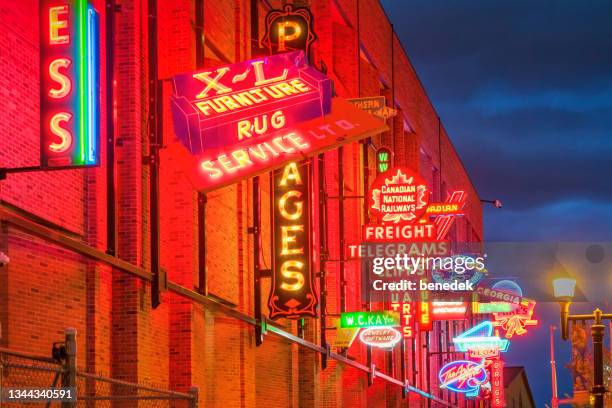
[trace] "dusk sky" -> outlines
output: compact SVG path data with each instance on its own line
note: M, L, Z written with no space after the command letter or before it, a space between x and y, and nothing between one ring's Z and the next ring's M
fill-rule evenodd
M434 1L382 0L388 15L482 198L502 200L503 209L485 208L485 240L490 241L612 241L612 17L612 1ZM525 364L538 407L550 402L550 372L548 338L548 326L558 321L558 305L541 304L538 317L542 323L528 339L516 340L507 358L510 364ZM569 358L569 344L558 339L558 373L560 377L560 397L566 392L572 394L570 377L564 365Z

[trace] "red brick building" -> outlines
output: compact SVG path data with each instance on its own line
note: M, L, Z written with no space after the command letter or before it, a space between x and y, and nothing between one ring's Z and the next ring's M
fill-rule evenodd
M397 346L393 352L373 350L369 357L365 346L356 343L343 355L333 347L322 370L325 345L321 343L321 319L305 318L304 322L282 319L268 325L261 345L256 344L255 276L254 191L252 178L203 195L194 190L176 161L160 161L160 263L169 280L158 307L153 310L151 295L151 208L150 118L157 116L150 108L150 6L157 3L157 74L163 85L163 144L174 139L168 96L171 92L170 78L176 74L249 59L264 33L266 13L283 5L277 0L208 0L92 1L101 15L101 88L114 93L101 92L101 165L96 168L10 174L0 182L0 250L10 257L10 264L0 268L0 347L47 354L52 342L61 340L65 326L78 330L78 365L87 371L133 382L151 383L182 391L198 385L202 406L237 407L371 407L469 405L454 394L438 389L437 369L448 360L449 339L467 327L467 322L434 322L433 332L420 332L405 344L404 357ZM316 192L315 220L325 211L323 266L328 329L333 315L363 308L359 282L359 263L345 260L345 245L358 242L366 219L363 198L338 199L343 196L362 196L375 175L373 146L389 145L395 153L395 164L414 168L426 179L435 201L443 201L450 190L461 189L469 194L464 216L457 219L450 233L453 240L464 242L482 241L482 215L480 199L386 14L377 0L295 0L295 5L310 7L317 39L311 47L315 67L325 67L339 97L350 98L382 95L399 113L387 122L390 130L371 138L371 144L352 143L323 154L324 196ZM0 168L37 166L39 158L39 2L1 0L0 15ZM271 263L269 176L260 176L261 252L259 262L262 269ZM268 315L267 296L271 280L261 277L261 310L264 318ZM107 20L114 7L114 42L107 38ZM410 392L404 400L401 385L405 381L423 393ZM315 248L320 244L318 221L314 222ZM325 330L327 344L333 344L334 330Z

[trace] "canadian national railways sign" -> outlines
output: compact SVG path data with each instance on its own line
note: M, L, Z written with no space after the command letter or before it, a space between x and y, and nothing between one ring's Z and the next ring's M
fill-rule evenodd
M305 316L315 316L317 300L312 279L311 262L311 249L310 190L310 176L308 162L291 162L283 168L275 171L273 177L273 239L272 286L269 299L270 315L271 319L286 318L299 318Z
M413 222L417 220L425 213L429 199L427 187L424 181L421 177L407 169L395 168L391 171L387 172L377 178L371 187L371 208L373 213L379 215L383 223L390 222L396 223L405 222Z

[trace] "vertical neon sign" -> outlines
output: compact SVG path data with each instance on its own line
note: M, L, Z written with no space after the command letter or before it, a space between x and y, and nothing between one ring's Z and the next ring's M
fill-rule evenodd
M99 158L99 29L98 12L85 0L41 0L40 32L40 52L41 72L40 76L41 144L41 167L89 166L98 164Z
M272 285L268 303L270 308L270 318L275 319L283 317L288 318L300 318L306 315L314 317L316 313L315 309L317 302L312 276L311 266L310 177L308 162L297 163L292 161L282 168L273 172L273 244Z

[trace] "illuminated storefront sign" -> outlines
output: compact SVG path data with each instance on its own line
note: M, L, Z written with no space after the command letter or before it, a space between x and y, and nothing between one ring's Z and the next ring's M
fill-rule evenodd
M511 304L502 302L495 302L485 303L476 301L472 303L472 313L477 314L488 314L497 313L510 312L513 308Z
M81 166L97 165L99 160L99 31L98 12L85 0L43 0L41 4L40 25L40 67L41 163L42 167Z
M376 96L372 97L366 97L360 98L348 99L348 101L352 103L360 109L365 111L383 120L386 120L397 115L397 110L390 107L386 106L386 100L384 96ZM380 171L381 173L389 169L387 169Z
M448 197L445 203L429 203L430 194L424 181L418 174L409 168L393 167L387 171L378 175L370 187L368 196L371 214L377 218L377 223L370 224L363 226L363 240L367 242L412 241L440 241L444 240L456 216L461 215L466 202L467 194L462 191L456 191ZM387 167L386 163L381 164L377 156L377 166ZM387 158L387 152L381 152L383 158Z
M385 147L379 147L376 152L376 166L377 174L383 173L391 168L392 164L392 160L393 154L389 148Z
M417 174L409 169L395 167L390 171L377 177L370 188L370 206L372 214L380 218L380 222L385 223L416 222L425 212L428 204L429 194L425 181Z
M467 302L459 301L431 301L431 315L433 320L462 320L466 318L467 306Z
M215 149L207 149L204 153L195 155L190 153L181 143L170 143L167 148L160 153L183 166L183 170L196 189L203 192L214 190L246 178L278 168L293 160L300 160L337 147L373 135L388 128L383 123L359 110L344 100L334 98L332 105L332 112L328 115L300 123L290 128L263 134L242 142Z
M282 169L275 171L273 177L273 248L274 254L272 264L273 269L271 290L268 304L270 308L270 318L275 319L283 317L288 318L298 318L306 315L314 317L317 300L312 279L311 262L311 238L309 166L307 162L297 163L292 161Z
M445 388L456 392L463 393L470 397L474 397L478 395L480 391L480 386L487 381L487 374L483 363L478 363L467 360L458 360L447 364L440 369L438 376L440 383L440 388Z
M349 348L352 344L358 333L360 328L345 328L337 327L336 334L335 339L334 337L333 345L338 348Z
M502 359L498 358L498 359L493 360L489 366L490 377L491 387L491 408L503 408L505 405L505 395L503 379L503 371L504 363Z
M479 296L479 298L484 298L501 302L510 303L516 305L520 304L522 298L515 294L499 290L483 287L477 287L477 293Z
M415 329L415 314L416 314L414 302L393 302L390 306L393 311L399 313L401 330L403 338L413 338Z
M253 141L268 142L270 146L261 146L253 152L262 156L268 154L281 154L285 149L300 148L302 141L286 140L275 143L270 140L262 140L263 136L282 129L290 128L296 124L328 114L331 109L331 80L307 64L302 50L251 60L192 73L178 75L173 78L174 92L171 99L175 133L184 146L193 154L199 154L205 151L252 144Z
M454 221L456 215L460 213L461 209L464 207L467 200L467 194L463 191L455 191L446 200L445 204L450 204L452 209L456 203L458 206L457 214L453 212L444 214L441 211L446 208L443 205L435 220L437 235L437 239L440 240L444 239L447 235ZM432 208L437 209L439 206L435 203ZM435 212L430 214L435 216Z
M387 311L361 311L359 312L349 312L341 314L341 328L361 328L387 326L400 326L400 317L399 313Z
M534 326L538 324L538 321L532 318L536 304L536 302L525 298L522 298L521 302L515 310L508 312L497 312L493 313L493 325L500 328L505 332L504 336L509 339L516 335L524 335L527 331L526 326Z
M493 324L489 321L484 321L469 329L457 337L453 338L453 342L455 345L457 351L466 352L470 350L498 348L502 352L506 352L509 346L509 341L506 339L501 339L497 336L493 336Z
M431 314L431 303L428 299L428 295L427 291L420 291L421 298L417 305L417 315L419 326L420 331L431 331L433 328L433 322Z
M397 344L401 340L402 336L398 330L390 327L371 327L362 330L359 335L360 341L369 346L381 348L391 348Z
M313 17L309 9L304 7L293 8L293 5L287 3L282 10L271 10L266 17L266 31L262 40L263 45L267 48L269 54L275 54L295 50L303 50L308 56L310 53L310 48L312 44L317 38L313 28Z

